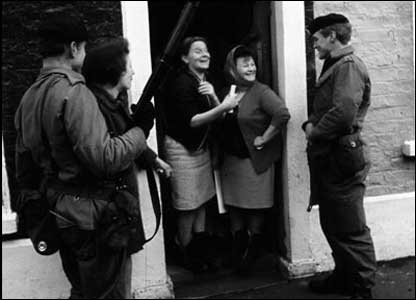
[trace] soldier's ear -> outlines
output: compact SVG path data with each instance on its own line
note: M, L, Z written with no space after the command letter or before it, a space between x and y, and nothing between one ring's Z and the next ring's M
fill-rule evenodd
M330 34L330 40L331 42L335 42L336 38L336 32L335 31L331 31Z
M69 57L72 58L76 57L77 54L80 50L79 44L77 42L73 41L69 44Z

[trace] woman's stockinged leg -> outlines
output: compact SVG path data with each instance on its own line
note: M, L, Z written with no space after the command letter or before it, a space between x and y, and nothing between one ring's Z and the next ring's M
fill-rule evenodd
M244 229L245 227L245 218L243 213L241 210L241 209L233 207L229 207L230 217L230 221L231 231L233 235L237 232Z
M248 249L245 257L242 264L244 268L242 268L245 272L249 272L251 268L255 261L259 256L263 247L263 235L262 235L265 217L265 210L260 210L253 209L248 212L248 228L250 233Z
M231 257L232 264L235 270L238 271L241 269L241 264L247 250L249 240L249 236L245 225L245 220L246 216L244 210L234 207L229 207L230 217L231 230L233 238L232 242Z
M180 211L178 214L178 238L183 250L185 266L195 272L201 272L207 268L205 260L206 260L207 246L207 239L205 229L205 207L202 206L191 211Z
M177 222L178 230L177 235L179 242L182 247L186 247L190 242L192 238L193 232L193 225L196 217L196 213L195 209L190 211L179 211L178 214Z
M205 232L206 224L206 210L205 205L202 205L202 206L195 210L195 217L192 225L192 229L194 233Z
M257 210L253 209L248 212L248 229L251 235L257 234L261 234L264 230L265 212L262 210Z

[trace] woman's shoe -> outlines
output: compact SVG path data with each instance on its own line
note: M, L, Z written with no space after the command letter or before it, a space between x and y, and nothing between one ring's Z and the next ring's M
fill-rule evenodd
M192 239L189 244L185 247L185 266L189 269L195 273L200 273L207 270L208 266L206 262L206 251L207 237L207 233L203 232L193 234Z
M199 232L194 234L194 239L198 240L199 246L199 250L201 258L204 264L206 265L207 271L215 271L218 269L218 265L217 258L218 257L217 250L215 243L215 239L214 236L207 232Z

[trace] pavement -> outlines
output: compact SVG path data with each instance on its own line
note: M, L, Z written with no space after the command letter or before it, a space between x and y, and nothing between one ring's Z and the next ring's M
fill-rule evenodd
M231 270L223 269L218 272L195 275L178 267L170 266L168 270L174 283L175 298L180 299L348 299L349 297L342 296L334 294L326 295L315 294L307 289L307 283L313 278L328 275L324 273L317 274L311 277L291 280L284 279L278 272L268 258L264 258L258 265L250 276L243 276L234 274ZM376 299L415 299L415 257L408 257L384 262L378 262L378 268L376 276L376 285L372 293Z

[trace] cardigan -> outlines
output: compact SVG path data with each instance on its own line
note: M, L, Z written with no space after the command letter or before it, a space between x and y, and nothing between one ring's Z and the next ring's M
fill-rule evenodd
M281 160L282 145L281 132L290 118L289 112L281 98L274 93L268 86L257 81L256 80L240 101L239 106L239 112L237 118L243 137L250 155L250 159L257 174L264 172L275 162ZM274 125L279 131L272 139L265 144L263 148L259 150L255 148L254 143L255 137L263 135L270 124Z

